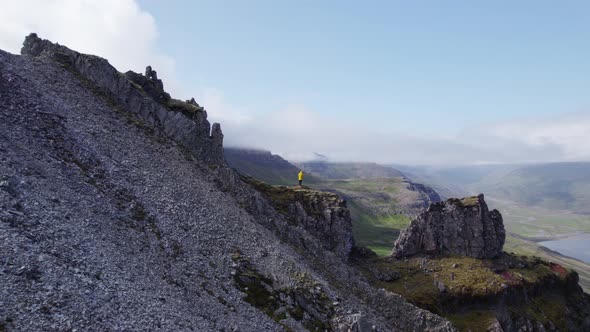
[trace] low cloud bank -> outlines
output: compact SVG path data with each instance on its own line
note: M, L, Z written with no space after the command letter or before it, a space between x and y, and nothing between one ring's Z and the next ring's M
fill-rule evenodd
M570 113L553 117L530 120L524 119L515 121L483 125L463 131L453 136L432 134L428 136L423 136L377 129L324 116L299 105L292 105L278 112L261 116L253 116L237 122L229 118L221 118L227 146L248 147L268 149L290 160L308 160L316 158L314 153L320 153L328 156L332 161L372 161L380 163L430 164L474 164L576 161L590 161L590 112ZM211 114L215 117L216 111L211 108Z

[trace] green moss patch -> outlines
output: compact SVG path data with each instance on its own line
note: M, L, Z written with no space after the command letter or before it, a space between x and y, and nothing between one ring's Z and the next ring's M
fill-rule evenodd
M332 302L316 283L306 274L295 275L292 279L297 280L297 286L289 288L274 289L272 280L260 274L240 252L236 250L231 257L237 265L237 270L234 276L235 283L240 290L246 294L245 301L249 303L283 326L281 321L290 317L300 322L307 329L311 331L323 331L328 329L327 323L334 314ZM291 301L282 301L288 297Z
M166 101L166 105L169 110L180 112L187 115L192 116L200 112L204 111L204 109L195 105L191 104L187 102L176 99L171 98L170 100Z
M565 324L566 295L563 290L570 281L574 272L556 264L543 261L538 258L506 254L496 259L482 260L473 258L449 256L432 258L424 257L415 257L403 260L387 257L368 259L358 262L360 268L375 287L382 288L401 295L413 304L448 318L461 330L484 331L493 321L497 304L503 302L510 312L517 316L523 316L545 324L549 322L559 326ZM397 272L401 277L386 281L380 276ZM520 301L510 302L515 297L522 297ZM529 295L525 299L524 293Z
M456 198L452 198L448 200L452 203L457 204L464 207L473 207L478 205L479 203L479 197L477 196L468 196L470 197L465 197L460 199Z
M474 310L461 313L450 314L446 317L452 322L455 327L461 331L481 332L485 332L489 331L488 328L494 321L496 318L495 312L491 310L484 310Z

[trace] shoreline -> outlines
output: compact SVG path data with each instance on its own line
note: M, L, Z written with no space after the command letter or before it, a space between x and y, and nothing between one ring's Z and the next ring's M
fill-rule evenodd
M542 247L558 253L564 256L572 258L583 262L590 265L590 246L586 244L590 243L590 234L586 233L576 235L555 240L537 242L538 245ZM572 241L571 243L567 243L567 241Z
M590 233L584 232L579 232L549 236L537 236L529 237L525 236L515 233L511 232L507 232L507 234L525 240L537 243L553 241L562 240L572 239L582 237L590 237Z

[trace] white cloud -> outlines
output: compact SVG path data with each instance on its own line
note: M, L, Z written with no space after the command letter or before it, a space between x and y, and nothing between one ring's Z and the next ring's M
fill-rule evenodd
M380 132L365 124L362 115L352 121L327 116L320 114L300 105L293 105L271 114L253 118L247 123L224 129L227 145L268 149L290 160L305 160L314 158L313 152L325 154L333 161L372 161L382 163L434 164L475 164L567 161L590 160L590 113L571 113L555 117L506 123L488 124L467 130L451 137L434 133L427 137L411 134L410 130L406 133L389 131ZM413 124L407 124L410 129Z
M16 1L3 1L0 10L0 49L19 54L25 36L32 32L38 33L39 37L60 43L81 52L99 55L108 59L120 72L131 70L142 73L147 65L152 65L163 79L167 90L174 94L181 92L181 86L175 78L175 64L172 58L156 51L155 47L158 36L157 28L153 16L142 10L134 0L20 0Z
M449 135L447 131L433 132L429 137L413 134L412 129L418 127L420 123L408 123L406 132L392 132L378 119L359 114L355 117L343 117L320 113L302 104L287 104L271 113L262 113L229 101L220 90L208 88L189 90L194 87L177 81L174 59L157 51L158 30L154 18L139 7L135 0L20 0L3 2L0 9L0 49L19 54L23 39L29 32L37 32L39 36L65 45L79 51L99 55L106 58L120 71L134 70L141 73L148 64L157 70L167 89L173 96L182 99L190 97L192 90L198 102L207 109L211 120L221 122L228 145L268 149L292 160L314 159L314 152L325 154L333 160L344 161L372 161L384 163L402 163L447 164L590 160L590 112L573 113L555 117L484 125L460 133L455 136Z
M206 108L210 120L213 119L217 122L219 122L229 126L242 126L248 124L253 120L247 108L229 103L223 93L218 89L208 88L198 90L195 97L200 105Z
M553 149L554 154L545 156L557 160L586 160L590 159L590 113L579 112L553 117L531 120L527 120L510 123L497 124L490 127L487 132L488 139L513 142L527 146L531 149L545 152L550 149ZM543 155L537 157L543 159Z

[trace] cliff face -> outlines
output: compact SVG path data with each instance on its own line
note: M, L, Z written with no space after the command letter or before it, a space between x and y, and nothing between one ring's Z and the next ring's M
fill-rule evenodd
M346 206L346 202L336 195L332 193L316 191L306 187L294 187L296 188L270 186L250 178L245 180L258 191L268 198L275 207L286 216L290 224L303 228L312 235L317 238L324 248L334 252L341 258L346 261L354 244L352 233L352 222L349 211Z
M412 256L418 254L438 255L443 254L454 254L478 258L492 258L501 254L505 239L505 231L501 215L497 210L489 211L483 195L461 199L450 199L444 202L434 203L424 212L411 222L409 227L401 232L399 237L394 244L393 253L396 257Z
M162 81L157 78L157 73L148 66L145 76L132 72L125 74L120 73L104 59L93 55L81 54L64 46L40 39L36 34L31 34L25 39L21 54L34 57L43 55L52 59L78 74L82 79L89 82L103 94L107 96L116 106L134 113L142 120L159 129L197 155L199 159L211 164L221 165L225 163L223 156L223 136L220 125L215 123L212 128L207 119L207 113L194 102L184 102L172 99L164 90Z
M352 233L352 223L350 213L346 207L346 203L341 198L334 194L315 191L307 191L289 207L291 214L295 216L295 223L301 225L316 235L328 250L331 250L341 257L348 257L354 244Z

